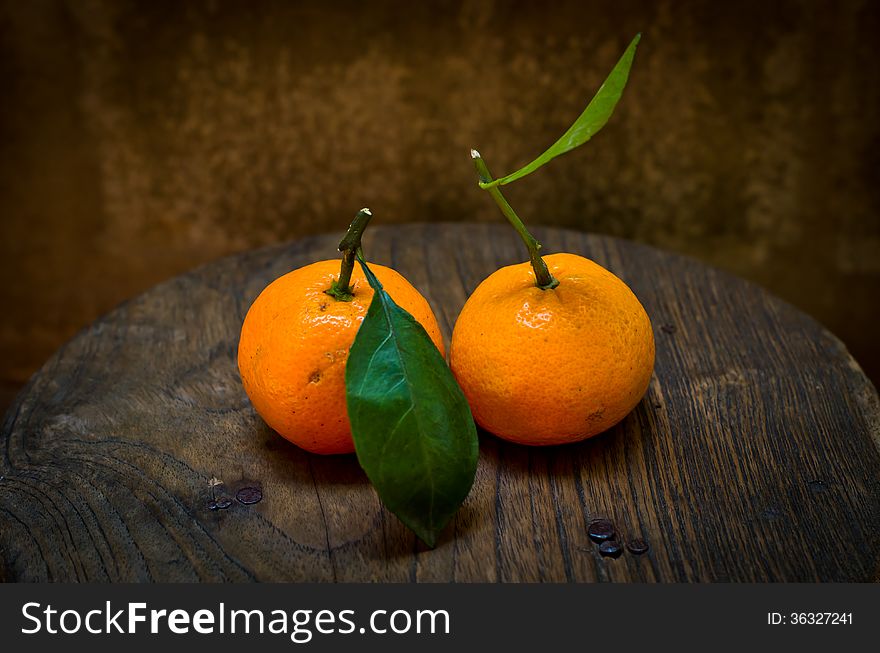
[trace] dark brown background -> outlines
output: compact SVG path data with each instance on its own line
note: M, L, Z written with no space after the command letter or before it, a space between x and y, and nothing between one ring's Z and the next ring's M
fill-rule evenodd
M880 378L880 350L876 339L880 274L880 58L880 2L449 2L113 2L101 0L1 1L0 9L0 212L2 216L0 358L1 406L61 342L99 314L161 280L222 255L313 233L342 230L358 208L369 204L380 222L501 220L489 198L477 189L467 149L478 146L497 175L514 169L553 141L578 114L633 35L644 32L629 88L607 130L586 146L509 188L509 197L526 221L622 236L691 255L760 283L821 320L844 340L875 382Z

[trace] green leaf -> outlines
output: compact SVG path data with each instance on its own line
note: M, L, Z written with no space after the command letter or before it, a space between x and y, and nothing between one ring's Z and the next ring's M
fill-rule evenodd
M474 481L478 454L478 437L467 401L442 356L422 326L391 299L363 260L358 259L375 294L350 350L346 366L347 405L357 457L386 507L395 514L427 544L433 547L440 532L467 496Z
M559 139L537 158L515 172L487 183L479 182L480 187L485 189L500 185L504 185L530 174L554 158L579 146L591 139L609 120L626 84L635 53L641 34L637 34L633 39L611 72L581 115Z

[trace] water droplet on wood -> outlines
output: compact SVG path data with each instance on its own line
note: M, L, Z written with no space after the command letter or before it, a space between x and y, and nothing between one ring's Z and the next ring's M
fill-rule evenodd
M588 528L588 534L591 539L596 542L602 542L616 538L615 537L615 530L613 525L610 521L602 519L592 521Z
M241 504L249 505L257 503L262 500L263 496L261 489L255 487L250 486L239 489L236 494L236 498Z
M649 549L649 545L644 539L638 538L639 539L630 540L627 544L627 548L630 552L634 554L639 555L646 553Z
M612 540L608 540L601 543L599 547L600 555L608 557L618 557L622 551L620 544Z

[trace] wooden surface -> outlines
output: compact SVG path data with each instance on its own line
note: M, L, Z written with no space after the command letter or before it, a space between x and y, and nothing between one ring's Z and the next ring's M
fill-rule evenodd
M249 303L268 282L292 268L333 256L339 235L307 239L222 260L161 285L98 320L56 353L30 382L3 419L0 467L0 573L4 580L161 581L221 580L398 581L875 581L880 555L880 417L877 393L840 342L811 319L752 285L687 259L623 241L560 230L536 230L548 252L565 250L589 256L624 279L643 302L654 324L657 347L656 372L644 401L617 428L582 444L546 449L519 447L481 433L481 458L474 489L435 550L427 550L380 504L354 458L310 456L274 434L256 417L241 387L235 363L238 332ZM393 265L428 297L447 338L468 292L497 267L525 259L513 230L500 225L373 226L365 244L371 260ZM604 559L586 534L589 522L601 516L614 522L620 539L644 538L651 545L647 554ZM261 488L263 500L248 504L235 500L237 490ZM226 509L210 510L212 498L233 500Z

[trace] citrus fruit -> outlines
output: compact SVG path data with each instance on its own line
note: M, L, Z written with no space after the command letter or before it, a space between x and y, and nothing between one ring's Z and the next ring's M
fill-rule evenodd
M577 255L562 253L542 257L558 283L553 289L539 289L533 268L527 263L500 268L481 283L467 301L455 325L450 348L450 366L469 403L476 422L486 430L506 440L529 445L550 445L579 441L608 429L626 416L644 395L652 374L655 350L651 322L642 305L623 281L594 262Z
M340 259L316 262L288 273L269 284L252 304L243 323L238 352L238 366L245 390L257 412L268 425L289 441L311 452L323 454L352 453L354 449L346 407L345 366L349 350L372 300L373 292L359 267L352 270L349 284L350 302L337 299L326 293L340 275ZM412 315L423 326L438 349L443 352L442 339L437 321L427 301L407 280L393 269L375 264L369 265L393 300Z

